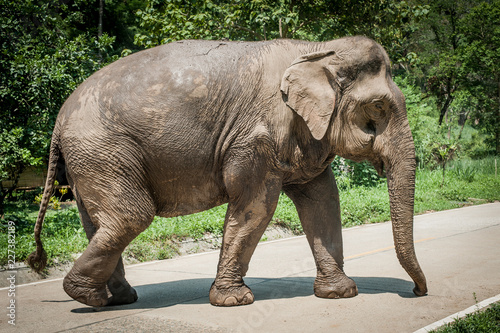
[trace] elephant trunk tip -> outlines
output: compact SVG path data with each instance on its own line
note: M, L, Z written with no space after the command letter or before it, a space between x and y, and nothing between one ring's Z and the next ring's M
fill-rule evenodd
M421 285L417 284L415 284L413 291L416 296L423 296L427 295L427 291L428 291L426 283L425 282Z

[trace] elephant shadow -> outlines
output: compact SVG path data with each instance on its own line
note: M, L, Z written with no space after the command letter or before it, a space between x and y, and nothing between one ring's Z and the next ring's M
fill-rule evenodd
M150 309L163 308L181 304L209 304L208 294L213 280L212 278L197 278L172 281L155 284L142 285L134 287L139 295L138 301L132 304L99 308L82 307L74 309L70 312L79 313L86 313L98 311L116 311L130 309ZM264 300L289 299L299 297L313 296L314 277L283 277L281 278L246 278L245 282L253 291L256 301ZM404 298L417 297L412 293L413 283L402 279L385 277L352 277L358 286L359 294L373 294L394 293Z

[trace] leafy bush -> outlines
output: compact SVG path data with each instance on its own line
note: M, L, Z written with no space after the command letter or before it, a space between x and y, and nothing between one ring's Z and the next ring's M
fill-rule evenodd
M0 30L2 50L0 60L0 117L0 181L9 179L16 181L22 172L29 166L41 167L47 158L51 136L57 114L64 101L79 84L94 72L108 63L118 59L118 55L112 55L112 48L115 38L104 34L97 38L91 35L87 28L77 31L84 14L74 9L88 7L86 0L72 1L70 5L57 0L43 1L9 1L1 5L5 10L0 11L2 26ZM3 202L13 189L4 189L0 184L0 215L3 214Z
M296 210L295 206L290 198L289 198L283 193L281 193L278 204L276 210L272 219L272 223L289 228L291 230L295 233L302 233L303 229Z
M476 170L472 167L468 166L464 167L460 166L456 166L452 171L454 174L454 176L467 182L470 183L474 181L475 177Z
M340 202L342 223L344 227L349 227L366 223L370 223L386 221L390 219L389 199L386 183L380 183L376 186L373 186L369 188L363 186L353 187L347 190L340 190Z
M333 173L336 178L337 186L341 189L348 189L352 187L361 186L370 187L375 186L381 182L380 178L374 167L368 162L364 162L358 163L338 156L337 155L332 163L332 169Z
M432 145L436 139L440 137L440 130L438 126L435 103L432 98L423 99L422 94L419 88L411 84L409 78L400 76L394 78L395 82L405 96L408 120L413 137L415 146L417 164L420 169L433 163L431 156Z

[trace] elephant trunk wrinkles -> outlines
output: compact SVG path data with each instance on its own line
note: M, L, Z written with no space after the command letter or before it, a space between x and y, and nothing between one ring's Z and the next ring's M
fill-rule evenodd
M415 172L416 166L414 145L410 134L408 138L405 138L395 144L393 151L398 153L392 155L393 157L388 159L387 164L387 176L393 234L396 252L401 265L413 280L415 284L414 293L419 296L424 296L427 292L426 279L417 260L414 247L413 232L414 199L415 181Z

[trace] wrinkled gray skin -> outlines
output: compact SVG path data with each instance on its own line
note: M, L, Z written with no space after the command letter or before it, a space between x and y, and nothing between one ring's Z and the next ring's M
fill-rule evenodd
M58 159L64 159L72 190L75 194L83 225L90 241L88 247L64 280L64 290L75 300L93 306L131 303L137 299L136 292L125 279L121 253L132 240L149 226L155 215L170 217L198 212L229 202L224 227L224 234L217 275L210 291L210 301L213 305L226 306L248 304L254 301L253 293L243 282L253 252L275 210L282 189L295 203L317 266L314 293L320 297L331 298L354 297L358 292L355 283L344 274L339 199L337 187L329 165L336 155L359 161L368 159L381 174L387 174L394 239L399 260L415 283L414 294L423 295L427 292L426 282L415 255L413 243L413 220L415 160L414 146L406 115L404 96L391 80L389 59L381 46L366 38L352 37L321 43L282 40L250 43L241 42L187 41L173 43L133 54L102 69L85 81L68 99L60 111L53 134L48 179L36 228L37 250L30 258L31 266L39 269L44 266L42 245L39 239L41 225L53 185L55 165Z

